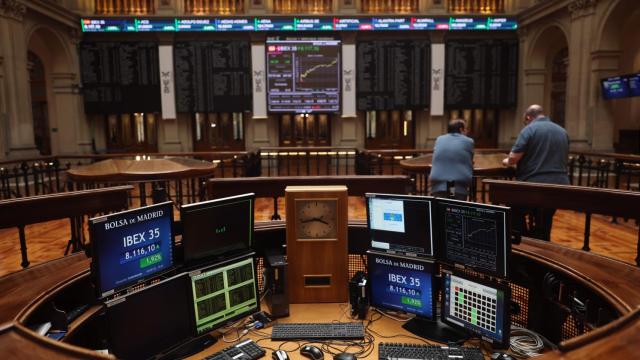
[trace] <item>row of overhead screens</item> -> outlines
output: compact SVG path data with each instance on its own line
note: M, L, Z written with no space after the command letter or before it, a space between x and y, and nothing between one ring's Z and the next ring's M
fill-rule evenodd
M302 38L269 37L264 45L265 82L256 81L264 75L257 74L251 63L256 55L248 41L176 41L173 45L174 88L177 112L233 112L252 111L257 87L264 87L268 112L313 112L340 113L343 108L343 92L355 89L355 110L423 109L429 108L431 91L436 90L432 82L432 44L427 40L382 40L358 41L353 52L343 52L344 45L338 37ZM157 42L83 41L80 46L81 72L86 113L101 114L108 113L159 112L161 108L161 93L168 85L161 73ZM448 108L506 108L515 106L517 93L518 40L459 39L447 41L445 48L444 90L444 105ZM355 77L342 66L346 63L355 63Z

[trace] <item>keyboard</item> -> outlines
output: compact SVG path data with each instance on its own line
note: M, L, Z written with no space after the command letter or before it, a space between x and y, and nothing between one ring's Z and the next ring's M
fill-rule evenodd
M378 344L379 360L407 359L460 360L483 360L484 358L482 351L479 347L454 347L433 345L419 344L385 343Z
M204 358L203 360L255 360L263 357L267 352L252 340L248 339L237 344L226 348Z
M272 326L271 340L302 340L306 339L331 340L339 340L364 339L364 325L360 322L351 322L348 323L277 323Z

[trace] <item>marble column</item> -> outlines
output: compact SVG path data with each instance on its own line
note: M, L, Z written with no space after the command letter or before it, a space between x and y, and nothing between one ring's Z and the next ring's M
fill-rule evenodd
M27 68L27 50L23 22L23 17L27 9L22 3L15 0L0 0L0 55L3 59L3 65L4 76L0 93L4 93L4 108L0 109L0 114L6 114L8 127L7 132L9 136L7 157L14 158L35 156L39 154L35 146L30 98L29 76Z
M590 51L596 26L595 7L597 0L576 0L568 5L568 9L571 14L569 48L569 64L567 78L567 90L565 127L571 139L572 147L577 150L589 149L592 145L591 138L594 132L593 126L594 110L589 102L590 88L594 86L591 74L591 57ZM598 133L598 137L611 135Z
M615 122L614 101L607 101L603 99L600 87L600 79L608 77L616 76L621 73L619 65L621 51L614 51L601 50L592 52L590 58L592 63L591 80L592 85L589 90L589 108L592 109L593 117L593 129L590 140L592 145L592 149L598 151L613 152L613 145Z

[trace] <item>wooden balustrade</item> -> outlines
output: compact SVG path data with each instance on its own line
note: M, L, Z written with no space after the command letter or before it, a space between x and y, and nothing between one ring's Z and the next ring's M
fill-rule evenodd
M492 203L525 208L540 208L573 210L585 213L585 224L583 250L589 251L591 214L596 214L640 220L640 192L565 185L546 184L497 180L483 180L489 187L489 198ZM636 264L640 266L640 232L639 230L637 246ZM512 219L517 222L520 219Z
M78 251L83 247L84 233L83 229L84 217L114 211L122 210L128 208L128 193L133 189L130 185L117 187L35 196L0 201L0 213L4 214L0 218L0 229L18 227L22 259L21 265L25 268L29 265L24 227L28 225L53 220L70 218L71 227L71 238L68 243L65 254L71 249L73 252Z

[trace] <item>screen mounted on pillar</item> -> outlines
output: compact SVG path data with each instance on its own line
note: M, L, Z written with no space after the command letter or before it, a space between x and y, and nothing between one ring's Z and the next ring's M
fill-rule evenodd
M89 224L93 260L92 267L93 276L99 297L106 297L118 290L147 279L152 276L169 269L173 264L173 202L163 203L90 219Z
M272 113L338 113L340 109L341 69L341 41L334 38L304 38L282 37L268 37L266 43L267 89L268 111Z

